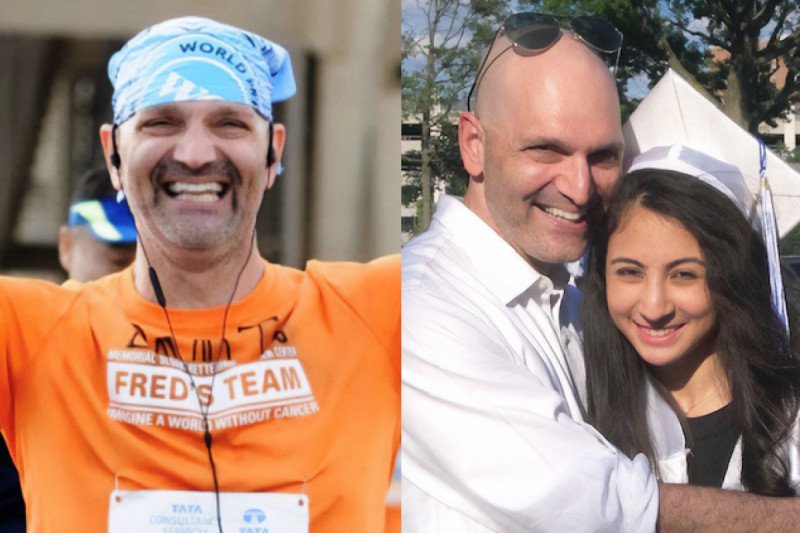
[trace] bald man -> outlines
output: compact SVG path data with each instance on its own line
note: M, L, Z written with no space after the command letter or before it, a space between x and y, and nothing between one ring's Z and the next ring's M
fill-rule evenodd
M577 317L581 299L565 264L581 258L588 230L619 176L623 145L617 89L606 65L590 44L575 34L561 29L540 50L530 51L511 41L516 35L501 29L476 79L476 109L460 114L458 146L470 181L464 200L441 196L429 230L410 242L403 251L403 531L492 531L653 531L657 528L695 530L711 527L783 530L796 519L796 503L696 487L660 486L643 455L631 460L584 422L585 378Z

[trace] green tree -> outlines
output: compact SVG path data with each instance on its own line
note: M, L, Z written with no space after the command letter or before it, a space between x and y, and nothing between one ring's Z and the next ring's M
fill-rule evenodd
M465 195L468 177L463 167L458 144L458 124L453 122L445 122L441 126L438 136L431 141L437 156L431 163L434 174L446 184L446 193L461 196Z
M622 85L634 77L645 77L653 85L669 65L709 97L718 101L721 108L742 127L755 134L760 123L775 125L775 120L789 113L791 104L800 100L800 17L797 0L750 0L733 2L729 0L578 0L574 1L544 0L544 8L562 13L587 12L596 13L612 21L625 35L624 47L620 61L619 78ZM788 69L785 84L778 90L772 79L780 65ZM712 50L719 50L725 56L723 61L712 58Z
M458 172L452 169L454 142L452 125L456 118L456 112L471 84L483 51L497 27L509 9L510 0L403 0L402 64L403 120L419 121L421 125L421 149L419 154L407 154L407 163L417 157L420 170L411 173L418 180L421 199L420 219L417 226L420 230L427 228L432 212L434 179L442 179L451 187L456 184Z
M461 196L465 195L468 178L462 164L458 143L458 124L453 121L442 121L438 128L437 134L430 139L430 143L432 156L429 162L430 174L445 184L445 191L449 194ZM402 155L402 170L408 176L412 178L408 184L404 184L401 188L402 205L410 205L418 200L421 192L421 151L411 150ZM422 215L420 210L420 224L422 221ZM426 228L421 226L420 231ZM420 207L424 204L420 201Z

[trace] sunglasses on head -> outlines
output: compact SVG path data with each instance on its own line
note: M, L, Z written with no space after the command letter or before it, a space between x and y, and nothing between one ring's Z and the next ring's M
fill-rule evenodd
M510 49L521 56L531 56L545 51L554 45L562 35L561 27L571 30L574 37L596 51L605 54L617 54L612 69L616 72L623 36L619 30L607 21L594 15L581 15L573 17L534 13L517 13L508 17L498 30L492 42L499 36L504 35L513 43L498 54L486 65L489 53L484 57L475 79L470 89L467 100L467 109L471 112L471 100L486 72L497 59Z

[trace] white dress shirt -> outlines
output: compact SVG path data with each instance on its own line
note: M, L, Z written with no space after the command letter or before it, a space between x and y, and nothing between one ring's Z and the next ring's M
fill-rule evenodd
M630 460L583 420L581 397L584 373L580 339L575 323L579 293L571 284L560 291L548 278L537 273L512 247L458 200L442 196L430 229L403 249L403 425L402 448L403 532L508 532L655 531L658 503L657 481L643 455Z

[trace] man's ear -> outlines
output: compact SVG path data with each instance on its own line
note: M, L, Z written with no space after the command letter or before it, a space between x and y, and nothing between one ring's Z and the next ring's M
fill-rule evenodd
M479 179L483 172L484 164L484 131L477 116L471 112L462 112L459 117L458 134L459 149L463 165L470 177L474 179Z
M114 152L114 145L112 141L112 124L103 124L99 130L99 134L106 164L113 185L116 190L121 190L121 186L118 169L111 163L111 156Z
M58 239L58 249L59 261L62 267L67 273L69 275L71 264L71 260L73 245L73 236L71 230L68 226L62 225L59 230Z
M272 187L275 181L277 174L277 170L280 164L283 151L285 146L286 136L286 130L284 125L279 123L273 123L272 146L275 156L273 164L268 169L269 176L266 186L266 190Z

